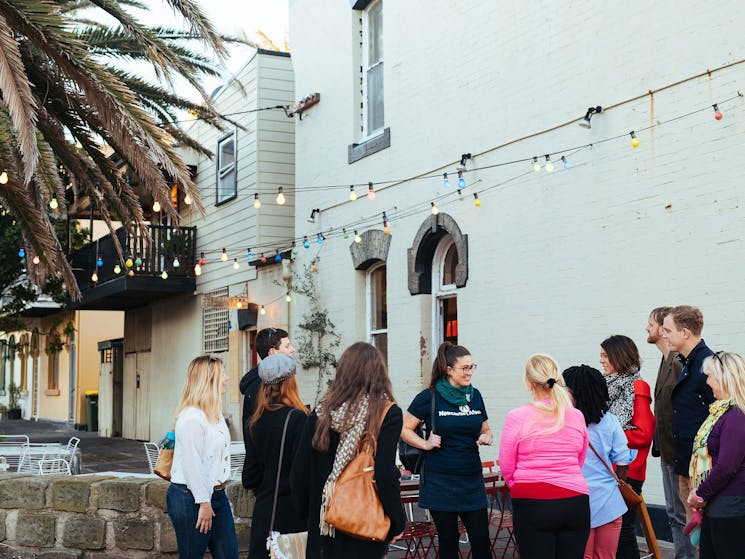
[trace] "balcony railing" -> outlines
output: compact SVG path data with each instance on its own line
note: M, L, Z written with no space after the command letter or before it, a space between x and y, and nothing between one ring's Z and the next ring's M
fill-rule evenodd
M163 279L163 272L167 272L167 278L181 279L194 277L194 266L196 262L196 227L175 227L164 225L149 225L150 240L137 231L131 233L120 227L115 233L124 251L125 264L121 262L111 235L107 235L71 254L71 263L81 290L91 289L120 278L156 278ZM92 280L94 271L97 275L97 281ZM100 258L102 266L96 265Z

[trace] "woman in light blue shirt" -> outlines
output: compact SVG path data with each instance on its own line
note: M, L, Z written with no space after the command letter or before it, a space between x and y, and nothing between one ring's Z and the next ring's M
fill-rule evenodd
M632 457L631 452L627 446L627 439L618 420L614 414L608 413L609 399L607 385L603 376L598 370L586 365L567 368L563 373L563 377L575 400L575 407L583 413L588 428L589 442L607 465L616 464L618 477L624 480ZM584 559L615 559L623 515L627 509L616 482L601 460L590 450L587 454L582 470L590 491L591 530L584 555Z

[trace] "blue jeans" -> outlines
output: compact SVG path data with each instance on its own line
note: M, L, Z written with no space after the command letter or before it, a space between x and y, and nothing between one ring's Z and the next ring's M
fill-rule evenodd
M171 483L167 492L167 509L175 530L180 559L202 559L208 547L214 559L238 559L238 547L234 521L229 502L224 490L217 490L212 493L211 504L214 514L211 530L205 534L198 531L196 527L199 506L195 502L193 495L186 485Z
M667 464L661 461L662 479L666 505L666 511L671 528L672 535L675 553L675 559L696 559L697 553L690 541L689 537L682 534L686 523L686 511L680 493L678 479L678 475L674 473L673 466Z

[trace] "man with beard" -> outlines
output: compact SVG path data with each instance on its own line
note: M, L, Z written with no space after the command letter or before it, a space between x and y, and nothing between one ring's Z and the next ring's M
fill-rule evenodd
M654 390L654 412L656 419L655 444L652 451L653 455L660 456L663 486L666 504L666 511L671 529L675 552L674 559L696 559L696 552L689 539L682 533L686 523L685 496L681 498L678 477L674 472L675 452L675 444L672 431L673 413L671 396L683 364L677 359L677 352L670 350L668 342L664 337L662 327L665 316L672 312L673 307L657 307L650 312L646 329L648 335L647 342L656 345L662 355Z

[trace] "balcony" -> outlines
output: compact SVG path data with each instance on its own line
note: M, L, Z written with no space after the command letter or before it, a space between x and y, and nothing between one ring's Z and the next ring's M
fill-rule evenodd
M194 275L194 266L196 262L196 227L174 227L163 225L150 225L149 230L152 239L148 239L139 232L128 232L122 228L115 232L124 252L126 263L122 266L111 235L103 237L70 255L71 264L82 294L82 299L78 301L68 300L67 308L82 310L126 310L146 305L155 300L183 293L193 293L196 288L196 279ZM92 279L94 270L98 277L97 282ZM103 261L101 266L96 266L99 258ZM116 264L121 268L118 273L115 269Z

